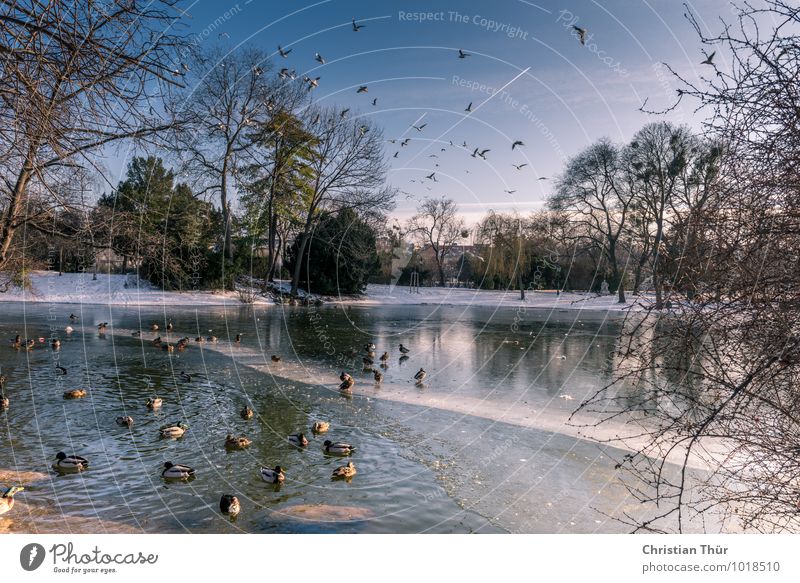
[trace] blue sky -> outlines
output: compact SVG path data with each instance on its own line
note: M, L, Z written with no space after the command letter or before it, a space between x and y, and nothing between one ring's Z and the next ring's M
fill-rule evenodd
M340 104L381 124L388 139L413 138L407 147L387 143L387 156L393 156L390 182L407 193L399 196L397 216L408 217L421 196L445 195L456 199L471 221L489 209L529 211L541 206L552 186L552 177L562 170L565 159L602 136L623 142L652 118L637 110L646 97L653 109L670 104L678 85L659 64L665 61L690 78L702 70L703 48L683 14L686 9L676 0L628 0L559 2L516 0L384 1L340 0L271 2L262 0L232 2L202 0L186 3L188 33L200 35L204 42L228 46L253 45L273 53L275 63L321 79L314 96L318 102ZM688 3L700 20L717 29L718 17L730 14L728 1L701 0ZM666 119L699 127L700 120L688 105L671 113ZM588 30L585 47L574 37L573 24ZM485 161L471 156L474 148L489 149ZM277 44L292 51L288 58L277 56ZM355 94L358 85L368 85L368 94ZM324 66L314 60L317 51L328 61ZM365 27L353 33L351 18ZM514 140L522 140L525 146L511 150ZM437 182L422 179L435 170ZM410 126L427 124L421 133ZM458 49L471 55L459 60ZM471 101L473 113L463 111ZM519 171L511 165L528 164Z

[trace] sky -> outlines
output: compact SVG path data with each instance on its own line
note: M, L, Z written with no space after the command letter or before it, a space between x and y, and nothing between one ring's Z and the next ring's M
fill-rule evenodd
M487 210L528 212L542 207L566 161L602 136L624 143L644 124L661 118L699 128L702 118L689 103L662 117L639 111L645 99L650 110L672 105L679 84L661 64L665 62L690 79L703 72L704 47L684 15L685 7L677 0L580 0L552 2L546 0L444 1L289 0L281 2L262 0L200 0L183 3L185 32L200 42L230 48L253 45L272 54L275 66L298 70L298 83L304 74L321 79L312 96L318 103L340 105L379 124L385 133L387 158L391 164L389 182L401 190L395 215L400 221L411 215L422 196L445 196L455 199L469 222L476 222ZM714 31L720 27L719 17L730 15L729 1L696 0L687 4L702 23ZM581 45L573 26L586 29L585 45ZM487 151L484 159L471 156L476 147ZM278 44L291 53L285 58L278 55ZM327 60L323 66L314 59L317 51ZM360 85L368 86L368 93L355 93ZM352 19L364 27L353 32ZM412 138L406 147L398 145L403 138ZM425 179L433 171L437 180ZM470 55L459 59L459 50ZM524 145L511 148L519 139Z

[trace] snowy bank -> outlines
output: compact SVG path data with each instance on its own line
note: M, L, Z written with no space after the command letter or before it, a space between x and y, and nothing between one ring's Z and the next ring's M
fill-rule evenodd
M58 272L44 271L34 271L29 274L31 286L27 289L11 288L4 293L0 293L0 301L26 302L155 306L160 305L241 305L237 292L225 291L198 291L176 292L164 291L135 276L97 273L96 281L91 273L64 273L59 276ZM265 304L273 304L269 298L257 296L254 303Z
M460 288L421 288L411 294L408 287L369 284L364 296L356 297L328 298L329 301L345 304L362 305L440 305L515 308L570 309L601 311L621 311L642 308L649 300L648 296L626 296L626 303L620 305L616 294L602 296L597 294L575 292L558 294L555 290L541 291L526 291L526 299L522 302L519 291L483 290Z

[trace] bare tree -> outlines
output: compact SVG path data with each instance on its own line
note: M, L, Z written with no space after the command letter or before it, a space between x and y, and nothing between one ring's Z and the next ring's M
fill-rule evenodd
M210 194L217 196L223 217L224 229L224 251L227 258L232 260L234 251L232 242L233 214L231 200L236 187L241 186L243 167L250 162L250 152L255 146L251 135L257 125L267 120L274 105L272 96L273 88L268 73L270 65L266 55L257 49L244 49L228 53L219 48L206 52L197 52L193 57L187 91L175 97L173 107L181 121L177 139L183 162L183 171L193 180L195 193L199 196Z
M625 303L624 282L625 271L619 264L620 249L627 224L628 211L634 197L634 192L630 187L623 170L620 150L606 139L601 139L570 160L557 185L556 193L550 198L549 205L551 209L568 214L577 227L577 236L585 238L600 249L606 260L611 271L612 284L617 287L619 303Z
M394 193L385 186L386 167L381 132L368 122L357 118L347 117L347 112L332 108L314 108L307 111L309 122L307 129L316 136L305 172L307 177L298 198L302 207L302 226L298 235L299 239L295 261L291 293L297 295L304 254L313 230L321 217L326 214L348 208L355 210L359 215L379 214L392 210L394 203Z
M634 530L678 531L733 521L743 528L765 532L800 531L800 400L797 389L800 373L800 212L800 132L797 125L800 65L800 10L794 1L768 0L739 6L732 23L724 22L720 34L707 35L690 14L702 42L713 47L719 57L708 67L712 74L695 83L684 82L678 99L694 98L709 115L706 125L708 137L722 146L710 190L712 202L694 217L694 251L683 258L681 272L689 272L697 291L692 300L676 303L668 316L656 312L628 317L616 359L616 379L581 406L598 414L604 422L625 421L636 437L623 444L632 450L618 462L627 484L648 510L646 517L625 517Z
M89 154L121 140L147 137L171 127L172 121L160 118L153 106L161 97L161 89L181 81L181 70L173 55L182 40L171 32L179 15L172 0L161 0L145 3L116 0L104 3L55 0L50 2L1 2L0 7L0 55L2 62L0 85L0 199L0 269L6 268L11 258L16 232L24 226L37 226L37 217L28 216L30 194L38 188L58 197L50 186L60 166L81 164L95 165ZM54 207L62 203L57 197Z
M463 218L458 215L458 207L454 200L442 197L443 198L425 198L417 208L417 213L409 220L408 229L409 233L417 236L422 243L430 248L433 253L439 276L439 285L444 288L445 284L444 262L446 258L459 241L467 237Z

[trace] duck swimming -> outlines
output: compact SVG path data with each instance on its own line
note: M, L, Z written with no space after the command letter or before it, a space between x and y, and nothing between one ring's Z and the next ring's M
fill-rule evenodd
M235 495L223 494L220 500L219 506L222 513L233 517L237 516L241 510L241 506L239 500Z
M10 406L10 401L8 397L4 394L0 394L0 410L5 410L9 408Z
M194 477L196 473L194 469L188 466L180 464L174 464L170 461L164 462L164 469L162 472L162 477L167 479L180 480L187 480Z
M87 459L77 455L68 456L63 452L59 452L56 456L56 460L53 465L56 469L64 471L74 471L79 472L88 469L89 463Z
M128 416L118 416L116 419L116 423L121 426L125 426L130 427L134 424L134 421L132 417Z
M182 437L188 428L187 424L180 422L164 426L159 429L160 435L163 438L169 438L176 439Z
M322 421L315 421L311 430L315 433L323 433L327 432L330 428L330 423Z
M240 411L240 415L243 419L247 420L252 419L252 418L254 414L253 410L248 406L246 406Z
M278 465L273 469L265 468L261 468L260 473L262 479L266 482L276 484L281 483L285 481L285 477L282 467Z
M289 442L296 446L303 447L309 444L308 440L303 433L296 433L288 436Z
M338 467L333 471L332 475L332 479L349 479L353 477L357 472L355 466L351 460L346 465Z
M341 442L333 442L329 440L326 440L323 445L324 452L329 454L342 455L349 455L357 449L355 447L347 443Z
M51 341L51 347L55 350L59 350L61 346L61 343L59 339L56 338Z
M3 494L0 498L0 516L10 511L13 507L15 502L14 499L14 495L24 490L24 487L20 486L13 486L6 489Z
M244 449L250 446L252 442L251 440L243 436L234 436L231 434L226 435L225 447L229 449Z
M87 391L83 389L73 389L75 390L65 391L62 396L66 399L78 399L87 396Z
M150 409L156 409L161 407L163 403L162 399L157 397L153 397L155 398L149 398L146 402L146 407Z

